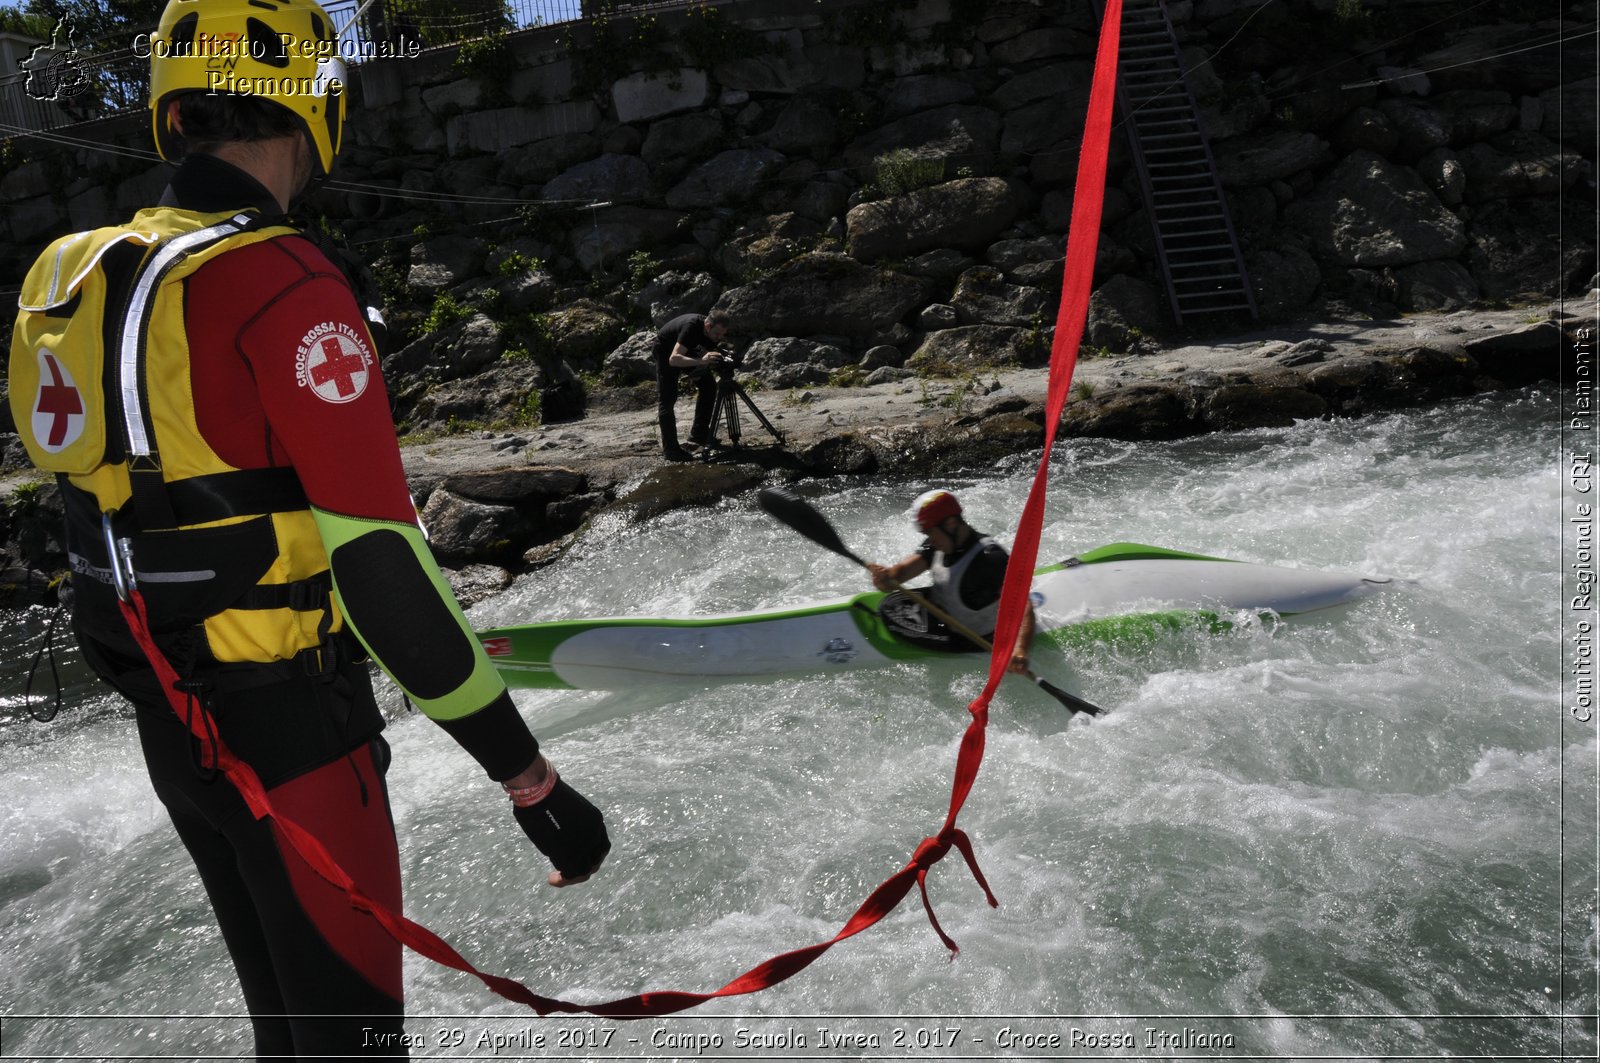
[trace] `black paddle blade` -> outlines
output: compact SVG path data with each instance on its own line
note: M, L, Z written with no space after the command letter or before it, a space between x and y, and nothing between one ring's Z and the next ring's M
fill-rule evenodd
M1103 709L1056 686L1037 676L1033 676L1036 684L1061 703L1072 712L1080 712L1091 717L1099 716L1103 713Z
M786 488L766 486L757 493L757 504L769 515L825 549L850 559L865 567L866 563L846 547L828 520L811 504Z

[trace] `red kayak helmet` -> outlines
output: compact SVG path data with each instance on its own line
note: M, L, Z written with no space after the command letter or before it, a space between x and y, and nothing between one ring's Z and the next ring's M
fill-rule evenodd
M949 517L962 515L962 507L954 494L942 489L934 489L926 492L918 497L911 507L910 514L919 529L924 532L940 524Z

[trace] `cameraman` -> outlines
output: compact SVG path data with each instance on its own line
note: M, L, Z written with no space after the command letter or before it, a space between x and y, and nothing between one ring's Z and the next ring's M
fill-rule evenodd
M724 356L716 347L727 335L730 319L726 311L714 310L709 315L687 314L672 319L658 333L653 351L658 383L658 416L664 455L668 460L683 461L693 456L678 444L675 411L679 378L684 371L716 366ZM712 373L697 373L697 397L689 442L701 445L709 442L717 385Z

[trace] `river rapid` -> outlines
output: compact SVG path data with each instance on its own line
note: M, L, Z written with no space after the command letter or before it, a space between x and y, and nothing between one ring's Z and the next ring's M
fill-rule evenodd
M1055 454L1040 563L1115 541L1138 541L1243 560L1395 577L1397 587L1333 615L1291 623L1248 622L1220 635L1175 630L1143 645L1037 651L1038 671L1111 711L1090 724L1023 682L1005 682L993 705L985 762L961 821L1001 906L992 909L955 852L928 875L928 897L961 954L951 963L913 892L895 913L778 987L660 1020L540 1019L454 972L407 957L412 1054L483 1058L686 1058L1046 1056L1396 1057L1594 1055L1596 826L1596 725L1575 720L1564 699L1563 494L1559 397L1521 391L1424 410L1155 444L1075 439ZM623 693L519 692L517 703L562 774L605 809L615 849L600 875L584 886L554 892L498 792L448 739L383 685L395 757L390 780L411 917L439 932L476 964L572 1002L597 1003L651 989L713 990L772 954L832 937L865 897L941 825L968 703L983 685L976 667L946 662L707 688L663 686ZM148 787L126 709L94 685L70 648L61 655L66 707L49 725L28 718L21 687L45 613L6 616L0 665L0 1048L7 1057L248 1055L251 1047L230 965L189 862ZM741 498L631 526L601 523L566 558L470 611L476 626L586 615L693 615L783 605L867 589L859 568L796 537ZM890 562L916 546L904 508L927 484L877 479L829 485L814 499L858 555ZM1009 542L1037 454L950 479L975 526Z

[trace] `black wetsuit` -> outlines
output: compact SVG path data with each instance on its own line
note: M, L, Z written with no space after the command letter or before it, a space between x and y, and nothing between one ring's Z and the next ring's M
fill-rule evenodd
M533 761L539 750L500 681L473 683L472 675L492 674L478 644L469 638L431 559L406 536L419 535L376 363L349 358L326 376L297 375L296 341L303 334L348 337L347 348L370 354L370 339L345 277L303 237L286 235L229 249L181 280L189 381L200 438L240 470L293 468L324 544L329 526L351 536L329 552L344 626L335 628L328 592L297 605L294 593L245 606L269 634L326 620L324 642L290 658L219 655L275 651L232 647L151 609L158 640L194 699L208 706L222 742L259 775L276 812L312 833L365 894L396 912L402 910L400 864L384 778L388 755L366 661L368 651L496 779L511 778ZM86 610L88 585L75 593L75 625L89 665L133 704L150 778L202 880L239 978L260 1056L308 1058L360 1055L404 1057L402 949L380 924L296 856L271 820L256 820L231 782L214 771L120 621L107 626ZM252 205L276 215L270 195L245 173L202 154L180 167L166 201L195 212ZM278 546L305 543L305 510L273 509ZM68 511L94 499L67 485Z
M658 383L658 413L663 451L669 454L679 449L675 410L681 375L686 372L693 373L697 388L695 411L689 438L691 442L704 443L710 439L711 419L715 404L717 382L714 373L676 367L669 364L670 355L680 343L693 357L714 346L704 330L706 318L698 314L685 314L671 320L658 333L653 351Z

